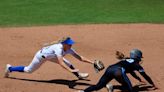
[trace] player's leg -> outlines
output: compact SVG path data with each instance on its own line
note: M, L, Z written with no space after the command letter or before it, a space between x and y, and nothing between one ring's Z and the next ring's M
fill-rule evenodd
M126 89L130 92L135 92L133 89L132 85L128 77L124 72L123 75L124 81L122 86L126 88L128 88Z
M39 52L37 52L37 53L34 57L31 63L27 66L12 66L8 64L7 64L5 72L5 77L8 77L10 72L24 72L31 73L40 67L43 62L44 64L44 61Z
M36 56L35 56L30 64L24 68L24 72L29 73L31 73L38 69L45 61L44 58Z
M128 77L125 72L124 68L121 68L119 72L118 72L116 76L115 74L116 77L115 78L118 82L122 84L122 85L121 89L124 90L128 90L128 92L134 92L132 86L132 85ZM120 74L121 72L121 76Z
M6 67L4 77L7 77L5 78L9 77L9 73L10 73L14 71L23 72L24 70L24 66L12 66L9 64L7 64Z
M100 90L101 88L105 87L107 83L113 79L113 76L111 71L109 70L111 69L107 69L106 71L100 79L98 83L95 85L89 87L84 90L84 92L91 92L96 90Z

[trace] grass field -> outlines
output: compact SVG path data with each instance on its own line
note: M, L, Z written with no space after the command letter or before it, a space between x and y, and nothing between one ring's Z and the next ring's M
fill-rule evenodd
M22 26L41 25L45 25L64 24L84 24L115 23L164 23L164 0L1 0L0 7L0 26Z

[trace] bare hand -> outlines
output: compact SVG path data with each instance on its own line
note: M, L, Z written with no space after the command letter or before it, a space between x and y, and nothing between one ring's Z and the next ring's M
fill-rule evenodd
M85 92L82 90L77 90L79 91L75 91L78 92Z
M155 90L160 89L155 85L151 85L151 88L147 88L150 90Z
M71 72L79 72L79 69L73 69L75 70L71 70Z
M152 88L153 86L153 90L155 90L159 89L157 86L153 85Z

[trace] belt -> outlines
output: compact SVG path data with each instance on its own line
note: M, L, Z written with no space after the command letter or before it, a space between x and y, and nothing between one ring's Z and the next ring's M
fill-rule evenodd
M43 58L45 59L45 56L43 54L42 57Z

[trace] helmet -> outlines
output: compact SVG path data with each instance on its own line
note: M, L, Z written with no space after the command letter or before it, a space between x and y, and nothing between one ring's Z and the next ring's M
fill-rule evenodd
M138 49L132 49L130 52L130 58L135 59L139 59L140 61L142 57L143 59L142 55L142 51Z

